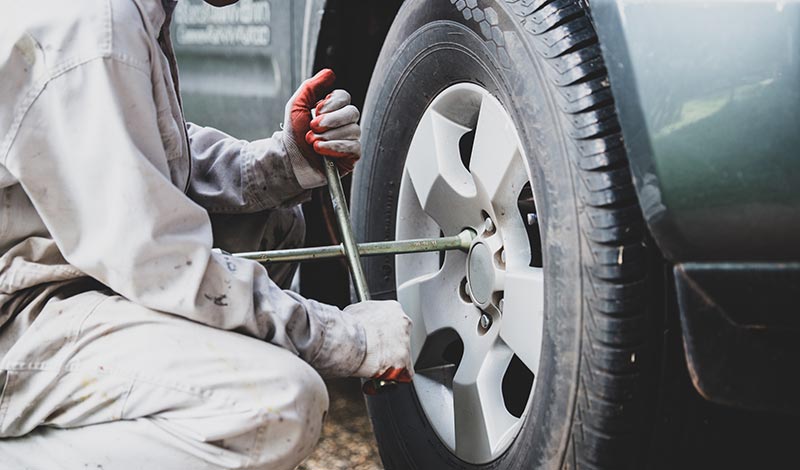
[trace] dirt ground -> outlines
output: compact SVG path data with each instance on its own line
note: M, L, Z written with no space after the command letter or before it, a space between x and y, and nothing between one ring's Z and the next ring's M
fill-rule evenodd
M363 397L360 391L360 383L356 380L336 380L328 382L330 401L329 413L323 428L321 440L313 454L299 466L297 470L383 470L367 413Z

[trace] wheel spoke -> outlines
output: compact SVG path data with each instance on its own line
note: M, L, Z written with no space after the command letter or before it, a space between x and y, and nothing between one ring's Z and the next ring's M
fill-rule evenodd
M482 100L470 164L470 169L480 193L485 195L495 207L506 207L510 203L515 203L520 190L527 180L527 176L521 156L519 140L513 122L497 100L487 96Z
M500 328L500 337L508 346L533 373L537 372L541 353L540 349L542 334L544 284L542 268L521 267L506 272L505 279L504 305Z
M469 214L475 202L475 186L472 178L461 162L459 150L459 140L469 129L446 118L432 109L423 116L410 147L406 164L406 169L423 210L434 219L446 233L457 233L464 226L463 214Z
M434 424L441 439L451 448L455 448L455 424L452 388L453 370L454 366L448 365L424 370L418 370L413 380L419 396L424 396L426 400L436 400L436 406L429 407L430 412L428 418Z
M493 342L487 350L466 350L453 380L453 396L456 452L463 458L476 460L483 456L492 455L494 450L503 444L504 439L513 434L513 430L518 423L518 419L511 415L505 408L501 386L503 375L513 355L512 351L501 342Z
M423 315L423 301L424 295L422 292L428 282L435 277L437 273L432 274L413 279L400 286L397 291L397 298L406 313L412 320L411 342L412 358L415 362L418 357L428 335L426 332L428 328L435 329L444 327L443 318L439 318L440 322L437 324L428 324L432 321L437 321L436 317L431 318L427 323Z
M458 291L463 274L463 267L459 270L457 265L459 260L446 263L438 272L418 277L407 281L398 288L397 295L398 300L413 321L411 342L412 348L412 359L417 359L427 337L444 328L455 328L461 335L463 330L472 324L477 325L477 309L472 305L461 300Z

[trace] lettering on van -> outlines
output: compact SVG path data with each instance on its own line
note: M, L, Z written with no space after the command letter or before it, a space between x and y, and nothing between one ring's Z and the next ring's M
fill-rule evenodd
M184 0L178 3L174 13L175 35L176 43L180 45L241 46L269 46L271 38L271 30L269 24L271 20L271 6L269 0L241 0L236 4L223 8L216 8L206 4L201 0Z

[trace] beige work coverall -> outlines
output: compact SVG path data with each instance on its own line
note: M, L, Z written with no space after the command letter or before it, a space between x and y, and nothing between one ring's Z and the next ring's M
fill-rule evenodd
M215 130L184 123L177 90L177 76L167 28L174 3L157 0L32 0L4 5L0 20L0 377L0 469L140 469L293 468L310 452L318 437L328 400L320 375L347 376L359 368L365 354L364 329L339 309L302 298L277 286L261 265L212 251L212 240L232 240L227 248L275 247L302 241L302 225L295 205L324 180L281 133L248 144ZM239 221L247 225L242 233L233 228Z

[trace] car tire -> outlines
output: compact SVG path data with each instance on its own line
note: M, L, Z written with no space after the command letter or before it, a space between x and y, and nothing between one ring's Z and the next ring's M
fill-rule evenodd
M442 92L457 84L472 84L489 93L509 112L523 148L538 219L544 277L541 355L532 396L515 437L502 453L480 463L464 458L445 445L427 417L419 392L411 385L367 400L383 463L387 469L419 469L642 468L657 392L660 309L651 304L660 282L648 273L649 251L646 230L639 209L605 68L589 12L582 1L532 2L509 0L409 0L404 4L386 40L370 85L362 121L364 157L354 174L352 202L356 235L361 241L394 240L398 229L398 207L406 160L416 129L427 109ZM397 295L395 256L364 258L369 285L374 299L394 299Z

